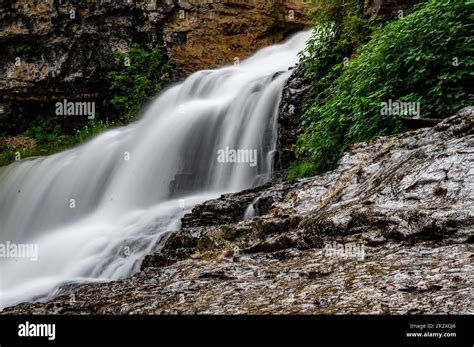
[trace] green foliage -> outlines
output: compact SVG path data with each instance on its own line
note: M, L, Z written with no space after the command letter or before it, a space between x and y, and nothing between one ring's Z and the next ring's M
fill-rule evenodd
M27 130L24 135L35 139L39 142L36 147L29 149L20 151L21 157L23 159L30 157L50 155L67 149L84 142L96 135L114 126L114 124L100 120L92 120L89 124L78 130L72 135L60 135L58 128L53 125L53 118L48 118L42 127L38 126L32 127ZM11 163L15 161L16 151L8 148L0 148L0 167Z
M31 45L27 43L22 43L24 44L18 44L15 48L15 52L18 54L25 54L29 53L32 49L32 47Z
M107 119L106 121L100 120L92 120L89 124L77 131L75 135L77 144L78 143L82 143L96 135L110 128L112 124L110 124Z
M302 162L293 162L290 166L287 173L287 178L291 180L292 179L296 179L300 177L305 177L312 176L315 170L315 165L312 163L308 161L304 161Z
M51 141L40 143L35 147L30 149L23 150L19 150L22 159L30 157L42 156L51 155L60 152L69 148L77 144L77 138L74 136L64 136L62 135L55 138L52 138ZM16 154L17 150L5 148L0 149L0 167L7 165L15 161Z
M351 56L358 47L368 41L377 27L370 19L363 17L363 4L358 0L312 0L317 9L313 14L314 27L313 34L305 49L300 55L300 66L306 75L312 82L312 102L305 107L309 109L303 120L303 127L307 131L299 138L299 144L296 148L296 156L300 159L292 164L288 172L288 178L310 176L321 170L315 163L311 162L311 148L308 148L309 134L312 134L315 123L314 117L307 116L316 105L323 105L331 95L330 88L342 73Z
M401 130L401 117L381 115L381 102L396 101L420 102L422 117L447 117L473 102L473 95L467 80L473 76L472 41L472 6L460 0L432 0L417 7L415 11L401 19L389 23L383 28L375 32L370 42L358 49L356 55L347 66L337 63L331 66L331 59L337 59L329 35L319 42L310 44L308 50L309 56L305 59L307 71L315 71L316 96L304 115L305 132L299 139L296 154L308 162L302 166L311 170L292 171L304 175L324 172L333 168L342 154L350 144L369 140L377 136L391 134ZM317 59L322 52L323 61L310 62ZM345 41L337 40L342 47Z
M314 28L314 32L306 47L305 51L301 53L301 65L307 77L311 78L313 82L313 91L317 98L324 100L324 92L341 73L343 64L347 61L357 47L369 40L372 33L375 29L374 23L363 16L363 3L359 0L311 0L317 9L313 14Z
M313 5L317 9L313 14L313 20L316 28L326 28L330 27L336 40L333 42L335 45L334 49L339 49L346 56L350 56L354 49L367 41L371 34L374 25L371 20L363 16L364 4L364 0L312 0Z
M285 14L283 6L281 0L272 0L272 6L271 10L270 15L273 19L275 24L278 26L283 26L285 21Z
M11 163L15 160L15 152L12 150L8 149L6 150L1 150L0 153L0 167L5 166Z
M163 84L169 81L169 75L173 67L171 63L165 59L160 45L156 46L153 50L149 51L142 48L137 44L133 44L128 52L128 56L121 52L116 53L116 57L123 68L118 71L112 71L107 74L107 79L110 86L110 90L113 95L110 103L120 115L120 120L125 123L134 119L138 113L141 105L162 89Z
M40 143L44 143L53 140L60 135L61 131L61 127L57 121L54 117L40 117L34 125L27 129L24 133L25 136L36 139Z

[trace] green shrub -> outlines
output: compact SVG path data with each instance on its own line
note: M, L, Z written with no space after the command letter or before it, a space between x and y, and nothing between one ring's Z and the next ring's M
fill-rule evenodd
M110 103L120 115L119 119L123 122L126 123L134 119L138 113L141 105L158 92L160 91L164 84L169 81L169 75L172 70L173 66L165 57L159 45L150 51L145 50L137 44L133 44L128 52L128 56L121 52L116 53L116 57L123 67L118 71L112 71L107 74L107 79L110 86L110 90L113 95ZM128 58L129 64L126 63Z
M88 140L99 133L109 129L114 126L114 124L100 120L92 120L89 124L78 130L72 135L60 135L57 131L53 134L41 127L33 127L27 130L24 135L38 140L38 145L32 148L19 150L22 159L30 157L51 155L63 151ZM10 148L2 148L0 145L0 167L12 163L15 159L17 150L14 150ZM51 120L46 123L50 125Z
M316 9L313 13L313 20L315 28L324 28L331 27L335 40L332 47L328 46L320 48L326 50L331 48L340 50L344 56L350 56L355 49L368 40L374 27L374 23L363 15L364 9L364 0L313 0L311 1ZM319 50L319 45L314 46L317 41L317 33L313 38L313 49Z
M18 54L28 54L32 49L32 48L31 44L25 43L21 43L23 44L18 44L15 48L15 52Z
M473 95L467 80L473 76L472 41L472 4L459 0L432 0L416 7L415 11L401 19L389 23L383 28L376 31L369 43L361 47L347 66L341 64L332 66L318 83L323 83L319 94L307 108L304 118L305 131L299 139L296 153L299 158L312 164L304 164L305 167L312 167L312 172L304 171L304 175L320 173L333 168L342 154L350 144L370 140L376 136L392 134L401 130L401 116L381 116L381 102L396 101L420 102L421 106L421 117L447 117L473 102ZM326 81L324 77L336 75L339 71L340 75L337 79ZM318 47L318 52L331 49L327 47ZM320 45L326 45L327 41L321 41ZM459 61L459 65L455 66L455 61ZM299 172L295 167L292 172Z
M102 132L110 128L112 124L109 123L107 119L106 121L100 120L92 120L89 124L85 126L76 132L75 138L75 142L80 143L82 143L101 132Z
M314 164L308 161L304 161L302 162L293 162L290 166L287 173L287 178L291 180L292 179L296 179L300 177L306 177L311 176L315 172L315 168Z
M40 143L44 143L53 140L61 134L61 127L57 121L54 117L42 117L37 120L35 124L29 128L24 132L24 135L36 139Z
M330 88L336 79L340 77L350 57L359 46L367 42L377 27L374 22L363 16L363 4L358 0L312 0L317 9L313 14L314 27L313 34L301 56L300 66L308 78L312 81L311 91L312 101L306 108L311 110L316 105L323 105L330 96ZM308 160L312 152L304 144L308 142L308 137L315 125L314 117L308 117L308 111L303 119L303 128L307 130L300 138L299 144L295 150L298 161L292 163L288 172L288 177L293 178L305 176L310 176L318 171L317 165Z

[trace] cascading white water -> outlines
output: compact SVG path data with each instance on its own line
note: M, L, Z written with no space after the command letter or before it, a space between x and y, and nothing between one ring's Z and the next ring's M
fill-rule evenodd
M0 245L37 245L38 259L0 257L0 307L51 295L60 286L70 282L109 280L127 276L138 270L141 260L165 231L176 230L179 226L180 218L196 204L228 192L236 191L260 184L270 179L276 142L277 112L282 88L289 75L288 68L295 65L310 33L304 31L283 44L264 48L239 65L195 73L183 82L162 92L150 105L139 121L126 127L108 131L79 147L48 157L25 160L0 169ZM257 159L255 166L250 163L225 163L218 161L218 153L226 149L242 150L247 154L256 149Z

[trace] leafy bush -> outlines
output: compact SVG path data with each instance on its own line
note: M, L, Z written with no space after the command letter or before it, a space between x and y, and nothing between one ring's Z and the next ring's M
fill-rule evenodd
M152 96L161 90L163 84L169 81L169 75L172 70L173 66L164 56L161 46L156 46L153 50L149 51L142 48L137 44L133 44L128 52L128 56L121 52L116 53L116 57L123 67L121 70L107 73L107 79L110 85L110 90L113 95L110 103L120 115L120 120L126 123L134 119L139 111L141 104L145 102Z
M330 49L339 50L346 56L350 56L355 49L368 40L374 27L374 23L363 15L364 9L364 1L358 0L311 0L316 9L313 13L313 20L315 28L331 28L335 40L331 46L320 47L317 43L319 34L314 35L311 44L315 50L321 49L324 50Z
M28 145L27 141L29 138L22 139L21 137L10 137L0 138L0 167L9 164L15 160L16 154L19 151L22 159L29 157L50 155L67 149L84 142L99 133L111 128L115 124L100 120L92 120L89 124L78 130L72 135L60 135L56 129L54 134L52 134L44 128L36 127L32 127L24 134L39 141L37 145ZM18 145L12 145L13 139ZM42 139L40 142L38 139Z
M473 102L473 95L467 80L473 76L472 41L472 4L458 0L431 0L416 7L415 11L401 19L391 22L376 32L369 43L361 47L347 66L340 64L333 65L317 83L323 83L320 93L307 108L304 118L305 132L299 139L296 151L298 157L306 161L304 175L320 173L333 168L342 154L350 144L369 140L377 136L391 134L401 130L401 116L381 116L381 102L395 101L420 102L422 117L447 117ZM318 59L314 52L331 52L328 41L322 40L319 44L327 47L317 47L307 59ZM337 76L338 71L341 75L334 80L324 80L328 76ZM302 172L293 166L292 172L297 174Z
M300 67L312 82L311 91L312 102L306 108L314 107L314 105L322 105L331 95L329 89L341 74L350 57L358 47L369 40L373 31L377 28L374 22L363 16L363 4L358 0L313 0L316 10L313 15L314 26L313 35L306 45L306 49L300 54ZM287 175L291 178L310 176L318 171L316 165L310 160L305 160L309 153L303 145L315 122L313 118L306 115L303 120L303 128L308 129L300 138L300 145L296 147L296 156L300 159L291 165Z
M18 54L25 54L29 53L32 49L32 46L30 44L26 43L21 43L23 44L18 44L15 48L15 52Z
M61 127L57 121L54 117L40 117L34 125L27 129L24 133L25 136L36 139L40 143L44 143L53 140L60 135L61 131Z
M108 121L107 119L106 121L100 120L92 120L89 124L85 126L76 132L75 138L75 142L80 143L84 142L89 139L95 135L108 129L112 126L111 125Z

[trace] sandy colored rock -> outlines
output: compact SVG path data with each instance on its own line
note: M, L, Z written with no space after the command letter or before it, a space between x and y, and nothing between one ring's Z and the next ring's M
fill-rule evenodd
M303 29L310 24L306 14L309 8L304 0L283 0L279 1L267 0L257 0L215 1L211 2L190 0L179 3L178 10L173 12L164 27L165 40L169 49L170 57L178 64L178 75L186 75L199 70L212 68L237 63L250 55L260 48L282 41L289 35Z

